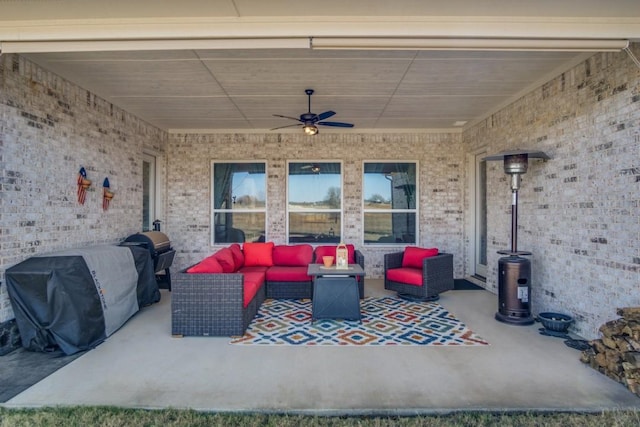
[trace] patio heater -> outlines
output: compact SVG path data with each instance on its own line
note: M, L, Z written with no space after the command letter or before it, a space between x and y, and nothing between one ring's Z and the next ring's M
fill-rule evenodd
M530 309L531 279L531 264L529 259L523 257L531 254L531 252L519 251L517 245L517 226L518 192L520 185L521 175L527 172L529 158L550 159L544 152L524 150L513 150L498 153L484 158L485 161L503 160L505 173L511 176L512 203L511 208L511 250L499 250L497 254L506 255L498 260L498 283L499 309L495 316L496 320L506 323L517 325L531 325L534 321Z

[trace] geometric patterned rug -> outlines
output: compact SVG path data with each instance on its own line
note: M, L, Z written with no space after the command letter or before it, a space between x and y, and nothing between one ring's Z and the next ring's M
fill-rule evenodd
M231 344L302 345L418 345L445 346L470 346L489 345L486 341L475 334L449 312L436 302L415 303L392 297L375 298L367 297L361 301L362 323L355 321L324 319L318 320L311 324L311 299L283 300L267 299L262 305L243 336L232 339Z

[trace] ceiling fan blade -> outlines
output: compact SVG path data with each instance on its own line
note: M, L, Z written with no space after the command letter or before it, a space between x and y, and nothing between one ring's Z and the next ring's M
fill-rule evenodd
M329 126L336 127L354 127L354 125L350 123L336 122L318 122L317 125Z
M273 114L273 116L278 117L285 118L297 121L300 121L300 119L288 116L281 115L275 114Z
M271 130L276 130L286 128L300 126L304 125L302 123L298 123L296 124L295 124L283 126L278 127L270 129Z
M331 117L336 114L336 112L329 110L330 111L326 111L317 115L317 119L319 120L323 120L328 118Z

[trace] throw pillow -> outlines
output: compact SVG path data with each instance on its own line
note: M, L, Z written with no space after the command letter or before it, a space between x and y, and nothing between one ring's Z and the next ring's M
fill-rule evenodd
M273 255L272 255L274 244L273 242L259 242L255 243L243 243L244 262L244 266L264 266L269 267L273 265Z
M235 264L232 252L229 248L222 248L213 255L218 261L222 267L224 273L231 273L236 271Z
M439 252L437 248L422 248L411 246L405 248L403 256L402 265L403 267L407 267L416 268L422 269L423 265L423 259L429 257L436 256Z
M208 273L223 273L222 267L218 261L215 256L211 255L203 260L199 263L187 269L187 273L201 273L199 274Z
M235 272L244 266L244 256L241 248L239 244L235 243L231 245L230 244L229 248L231 251L234 259L235 267Z

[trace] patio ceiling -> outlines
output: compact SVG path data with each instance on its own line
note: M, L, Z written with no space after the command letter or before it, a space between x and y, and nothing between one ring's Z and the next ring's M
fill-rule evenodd
M62 0L58 1L2 2L0 33L3 52L14 51L158 127L170 131L261 131L297 123L273 114L297 117L308 110L305 88L315 89L310 108L314 114L333 109L337 114L328 120L355 123L355 129L321 127L321 132L341 132L393 130L459 129L479 121L533 88L562 73L591 54L566 48L524 49L523 41L547 42L558 39L594 43L593 36L607 40L633 40L640 35L640 2L628 0L605 2L590 0L523 2L500 0L482 3L469 0L433 1L326 1L322 2L239 0L174 2L108 2ZM492 44L496 41L516 46L506 50L478 50L478 43ZM352 49L311 49L338 42L355 44ZM353 37L361 37L374 44L374 49L364 49ZM440 49L417 47L416 43L444 43ZM278 132L302 132L296 126ZM451 48L457 43L467 46L460 50Z

